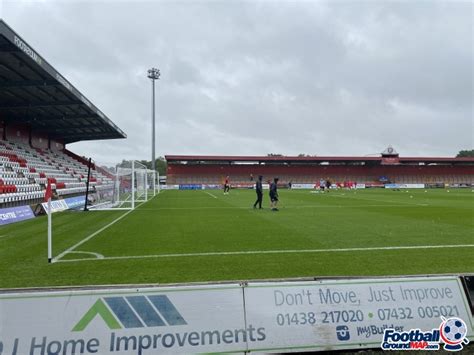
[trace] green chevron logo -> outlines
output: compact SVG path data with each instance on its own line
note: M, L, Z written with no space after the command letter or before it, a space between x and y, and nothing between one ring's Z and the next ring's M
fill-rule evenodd
M96 301L96 302L83 317L75 326L72 331L83 331L96 316L99 315L110 329L121 329L121 326L114 316L109 310L101 299Z
M98 299L94 304L84 315L74 327L71 331L80 332L87 328L92 321L98 316L102 319L109 329L113 330L117 329L168 326L186 325L187 323L166 295L154 295L152 296L107 297Z

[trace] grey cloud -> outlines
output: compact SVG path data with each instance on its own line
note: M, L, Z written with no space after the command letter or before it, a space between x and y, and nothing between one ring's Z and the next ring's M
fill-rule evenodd
M32 2L5 1L4 18L30 43L129 135L127 141L85 142L72 145L71 150L105 161L119 160L123 158L150 159L150 83L146 77L147 68L157 65L163 73L157 84L157 154L262 154L277 152L285 154L361 155L379 152L391 143L403 155L450 155L473 146L473 32L472 3L440 1L342 1L332 2L168 1L52 1Z

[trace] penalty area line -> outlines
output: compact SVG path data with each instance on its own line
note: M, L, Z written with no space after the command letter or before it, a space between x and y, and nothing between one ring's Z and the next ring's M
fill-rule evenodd
M63 260L57 260L57 262L74 262L100 260L116 260L139 259L164 258L181 258L192 257L223 256L246 255L278 254L318 253L329 253L365 251L380 251L403 250L432 249L455 248L473 248L474 244L464 244L460 245L435 245L413 246L401 246L383 247L351 248L327 249L304 249L300 250L296 249L292 250L271 250L249 251L210 252L196 253L164 254L133 256L115 256L105 257L100 259L96 258L69 259Z

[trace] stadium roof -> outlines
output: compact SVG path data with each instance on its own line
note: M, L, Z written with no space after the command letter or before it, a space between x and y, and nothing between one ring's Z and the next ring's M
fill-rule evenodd
M166 155L165 158L168 162L224 162L230 163L235 162L262 162L269 163L273 162L288 163L320 163L324 162L333 163L358 163L362 162L383 163L383 157L355 157L313 156L309 157L295 156L205 156L183 155ZM463 164L467 163L474 164L474 158L458 158L436 157L400 157L398 162L402 164L419 163L431 164L432 163Z
M47 133L50 138L63 139L65 144L83 140L91 140L121 138L126 138L126 134L108 118L59 73L29 45L4 22L0 19L0 119L8 123L23 124L31 126L34 130Z

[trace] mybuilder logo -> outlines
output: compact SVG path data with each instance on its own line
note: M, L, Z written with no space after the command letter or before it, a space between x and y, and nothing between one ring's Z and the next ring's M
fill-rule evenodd
M95 303L75 326L72 331L83 331L96 316L100 316L107 326L111 329L153 327L166 326L186 325L187 323L166 295L153 295L151 296L108 297L98 299Z

